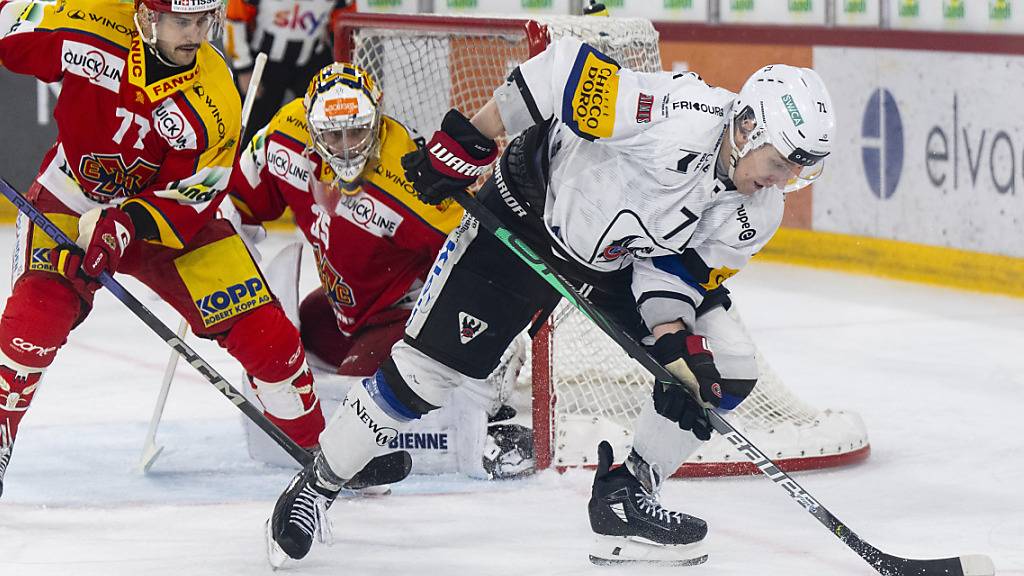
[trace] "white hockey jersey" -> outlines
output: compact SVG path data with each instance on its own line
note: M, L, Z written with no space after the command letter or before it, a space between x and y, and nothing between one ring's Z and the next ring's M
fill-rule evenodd
M703 296L739 270L770 239L782 220L783 192L769 187L745 197L718 179L715 168L735 94L724 89L710 87L694 73L642 73L620 68L613 60L574 38L562 38L512 72L507 83L495 90L495 99L509 135L554 116L549 148L550 170L543 220L554 241L583 265L598 271L613 271L633 264L633 291L648 327L680 319L692 327Z

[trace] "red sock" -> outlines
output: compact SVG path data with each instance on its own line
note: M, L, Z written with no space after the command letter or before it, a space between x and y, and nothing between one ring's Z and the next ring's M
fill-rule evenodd
M298 332L277 303L262 306L248 313L232 326L228 333L218 338L221 345L243 365L264 407L264 414L300 446L308 448L316 444L325 424L318 398L313 388L313 378L305 364L305 356Z
M51 274L29 272L19 278L0 318L0 427L6 428L9 440L13 442L19 424L31 402L45 368L53 362L57 351L66 341L67 336L79 318L81 311L81 302L77 294L66 282Z

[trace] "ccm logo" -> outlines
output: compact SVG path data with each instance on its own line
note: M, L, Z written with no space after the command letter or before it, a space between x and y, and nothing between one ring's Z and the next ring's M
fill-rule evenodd
M31 343L24 340L19 337L16 337L11 340L12 345L21 350L28 352L34 353L40 357L45 356L57 350L57 347L52 347L46 348Z

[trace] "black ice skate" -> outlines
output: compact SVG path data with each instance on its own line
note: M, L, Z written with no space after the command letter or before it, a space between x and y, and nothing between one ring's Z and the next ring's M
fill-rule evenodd
M330 540L330 525L325 513L339 493L344 482L332 473L321 455L317 456L313 463L306 466L292 481L276 503L272 516L267 523L268 561L275 570L290 560L299 560L307 555L315 538L325 543Z
M588 508L591 526L597 537L596 549L589 558L596 565L640 564L682 566L699 564L707 561L707 555L696 550L708 532L706 523L698 518L663 508L656 497L661 480L660 475L634 453L629 456L639 474L647 480L646 486L624 465L612 470L613 454L609 443L602 441L598 448L598 466Z

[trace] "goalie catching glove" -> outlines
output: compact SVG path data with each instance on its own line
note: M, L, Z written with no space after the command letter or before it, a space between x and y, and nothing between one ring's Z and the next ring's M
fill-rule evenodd
M425 148L420 148L405 155L402 159L406 179L412 183L420 199L427 204L437 205L455 193L465 189L476 181L497 156L497 145L494 140L485 136L464 116L455 109L451 109L444 118L440 130L435 133Z
M705 338L684 329L677 332L662 335L650 349L655 359L664 366L683 383L685 387L673 383L655 382L653 396L655 409L661 415L679 424L680 428L691 431L699 440L709 440L712 428L707 413L708 408L718 407L722 400L721 377Z
M114 274L125 251L133 238L135 231L131 218L119 208L96 208L83 214L79 220L79 235L76 244L61 244L51 249L49 256L51 263L61 275L68 279L76 291L87 299L101 286L97 278L104 272Z

